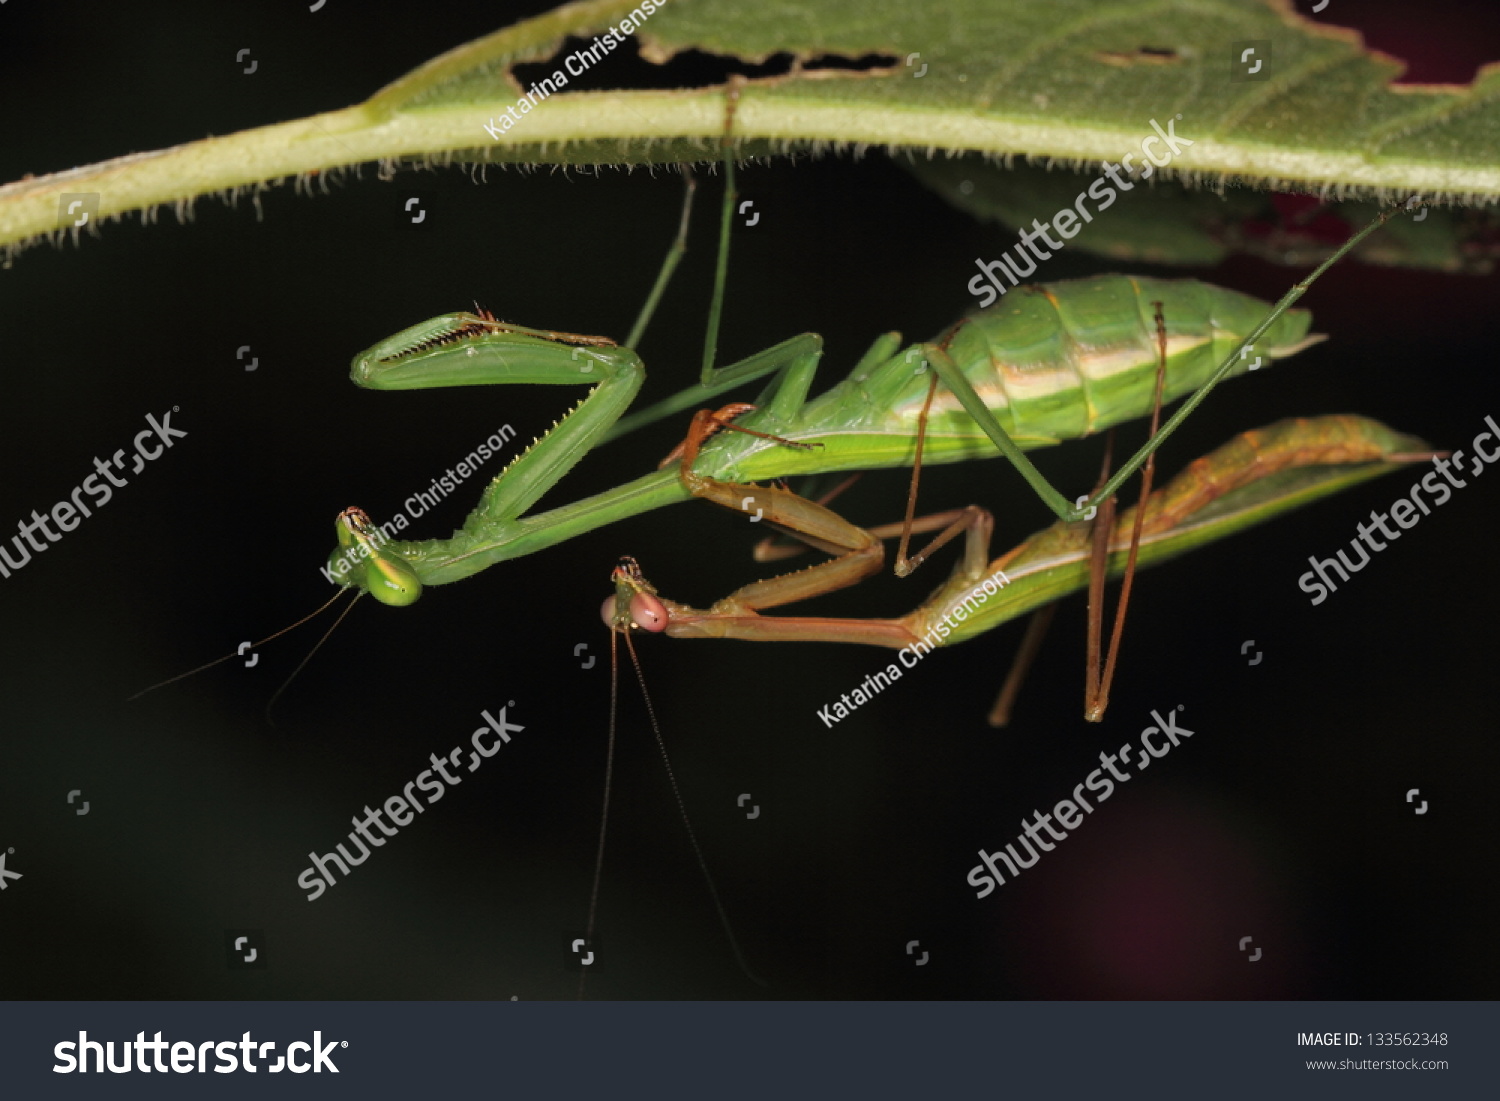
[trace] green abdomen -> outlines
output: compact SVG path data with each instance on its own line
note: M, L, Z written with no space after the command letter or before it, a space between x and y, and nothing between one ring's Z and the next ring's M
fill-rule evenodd
M1272 310L1268 302L1198 281L1104 275L1086 279L1017 288L987 309L972 314L953 336L948 351L1003 426L1023 446L1031 447L1082 436L1150 412L1159 350L1154 302L1162 302L1168 351L1165 403L1199 388L1239 343ZM886 430L914 432L931 375L917 372L905 354L879 367L860 387L886 408ZM1306 310L1288 310L1256 344L1263 364L1301 349L1312 319ZM928 435L972 439L983 435L952 394L941 383L933 399ZM1236 364L1232 374L1245 373L1254 358Z

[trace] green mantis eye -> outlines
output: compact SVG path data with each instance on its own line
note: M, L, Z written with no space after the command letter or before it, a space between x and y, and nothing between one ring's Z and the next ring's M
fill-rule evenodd
M393 606L408 606L420 597L423 585L413 570L397 558L382 551L379 546L385 537L360 508L349 508L340 514L335 524L340 548L330 559L329 574L342 585L363 588L382 603Z
M405 606L414 602L420 597L423 586L413 571L402 562L378 555L365 564L364 577L365 588L380 602L393 606Z

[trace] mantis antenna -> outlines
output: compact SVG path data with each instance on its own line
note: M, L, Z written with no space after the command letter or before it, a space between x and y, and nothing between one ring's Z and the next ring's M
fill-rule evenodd
M241 656L243 650L237 649L219 658L145 688L127 698L126 702L131 702L159 688L178 682L215 666L234 657ZM343 595L344 591L340 590L313 612L259 641L252 644L250 648L255 649L289 632L320 615L330 607ZM314 648L298 667L298 672L315 651L317 647ZM336 627L348 610L347 607L333 626ZM356 594L355 600L362 594ZM350 607L355 603L351 600ZM324 640L329 636L325 633ZM277 695L281 694L279 689Z

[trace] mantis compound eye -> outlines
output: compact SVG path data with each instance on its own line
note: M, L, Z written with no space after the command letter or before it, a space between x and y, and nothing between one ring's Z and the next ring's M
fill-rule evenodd
M669 621L669 615L666 608L659 598L647 593L637 593L631 600L629 607L633 625L647 631L655 633L665 630Z
M381 603L393 606L406 606L412 604L420 597L423 586L413 571L402 562L385 556L377 555L368 562L365 569L365 581L368 591Z
M631 596L628 607L630 623L622 627L617 621L618 596L607 597L601 607L601 616L605 624L612 630L635 628L655 633L665 630L670 618L665 605L655 596L642 592L637 592Z

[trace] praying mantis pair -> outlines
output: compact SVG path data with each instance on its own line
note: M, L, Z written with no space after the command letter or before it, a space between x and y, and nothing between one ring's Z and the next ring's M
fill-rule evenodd
M632 558L622 562L602 614L615 636L644 631L682 637L866 643L901 649L961 642L1088 584L1090 619L1085 718L1098 721L1106 709L1133 572L1429 454L1424 443L1361 417L1337 416L1285 422L1242 435L1152 493L1153 453L1223 379L1293 354L1322 338L1308 335L1309 316L1290 307L1325 270L1398 211L1393 209L1356 235L1274 305L1201 282L1109 276L1026 288L962 319L934 339L903 348L898 332L879 336L844 381L813 400L807 397L823 350L820 336L804 333L726 367L714 367L735 193L731 139L738 84L730 84L723 145L725 182L717 268L699 384L627 417L645 368L634 350L683 251L693 192L691 177L678 236L626 341L529 328L500 321L487 312L446 314L407 328L354 357L352 378L364 388L391 390L494 384L588 385L589 395L492 481L462 528L448 539L392 541L358 508L340 514L330 569L346 585L394 606L411 604L426 586L446 584L624 518L697 496L749 515L831 558L813 567L746 585L705 610L661 598ZM926 516L915 515L921 467L1005 456L1060 521L990 563L991 515L975 505ZM607 492L532 516L527 511L593 447L772 375L757 401L698 411L683 443L653 472ZM944 544L962 535L963 556L949 580L905 618L867 620L765 615L760 613L857 583L882 568L884 539L898 537L895 573L905 577ZM1072 502L1037 471L1025 452L1150 414L1151 436L1117 471L1105 471L1093 493ZM902 466L913 468L904 521L865 529L827 507L842 487L815 501L765 480ZM1047 618L1038 615L990 719L1002 724ZM1107 656L1101 660L1103 586L1108 574L1125 576ZM1116 514L1115 493L1136 470L1144 471L1138 507ZM975 605L973 587L998 572L1006 590ZM798 552L767 543L756 553L765 560ZM1160 425L1161 406L1187 396L1180 410ZM936 533L925 548L909 553L912 534Z

